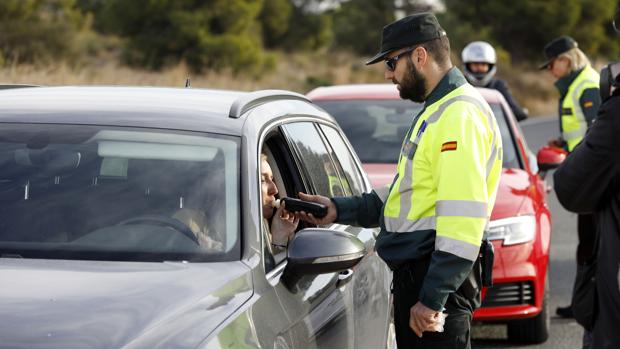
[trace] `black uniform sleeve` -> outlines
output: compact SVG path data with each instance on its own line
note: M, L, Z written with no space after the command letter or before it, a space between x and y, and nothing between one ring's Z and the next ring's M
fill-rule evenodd
M613 97L602 105L595 122L591 126L586 134L584 139L572 152L554 174L554 187L559 201L567 210L579 213L589 213L598 209L603 202L607 200L608 189L613 179L617 174L620 162L619 140L620 124L620 97Z
M498 79L494 87L496 89L503 95L510 107L518 121L522 121L527 119L527 115L512 95L505 81Z
M599 108L601 104L601 99L600 94L598 88L585 89L580 98L580 105L586 119L588 127L592 125L593 120L596 118Z
M338 223L355 225L365 227L378 227L383 203L374 190L370 193L364 193L360 196L340 197L336 197L331 199L336 206L338 215L337 220Z

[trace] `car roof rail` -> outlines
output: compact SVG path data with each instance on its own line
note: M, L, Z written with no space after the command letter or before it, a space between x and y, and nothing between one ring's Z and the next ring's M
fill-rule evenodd
M23 88L38 87L42 87L39 85L19 84L0 84L0 90L11 89Z
M238 118L248 111L256 107L269 102L281 100L297 100L312 103L312 101L302 94L283 90L258 90L260 91L250 92L235 100L230 108L229 115L230 118Z

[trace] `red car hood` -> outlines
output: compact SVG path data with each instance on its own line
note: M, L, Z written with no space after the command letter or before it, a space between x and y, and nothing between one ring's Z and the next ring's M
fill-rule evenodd
M525 199L530 195L531 185L528 172L518 169L509 169L503 168L495 205L492 214L491 220L493 220L515 216L522 214L531 213L529 208L524 206ZM374 163L372 164L363 164L363 167L367 174L374 188L385 186L389 186L392 182L396 172L396 164L391 164L387 163L379 164Z

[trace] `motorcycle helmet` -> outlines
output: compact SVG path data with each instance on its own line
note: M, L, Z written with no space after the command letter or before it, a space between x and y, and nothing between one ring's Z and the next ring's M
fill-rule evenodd
M475 86L486 86L495 75L496 71L496 53L493 47L489 43L482 41L476 41L468 44L462 51L462 59L464 66L464 75L471 84ZM489 70L483 73L470 71L469 63L485 63L489 65Z

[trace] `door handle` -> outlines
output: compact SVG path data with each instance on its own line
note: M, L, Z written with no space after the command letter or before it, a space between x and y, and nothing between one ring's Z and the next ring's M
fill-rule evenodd
M347 269L347 270L340 272L338 276L338 280L336 284L336 288L337 286L338 288L343 286L352 280L353 274L354 273L352 269Z

